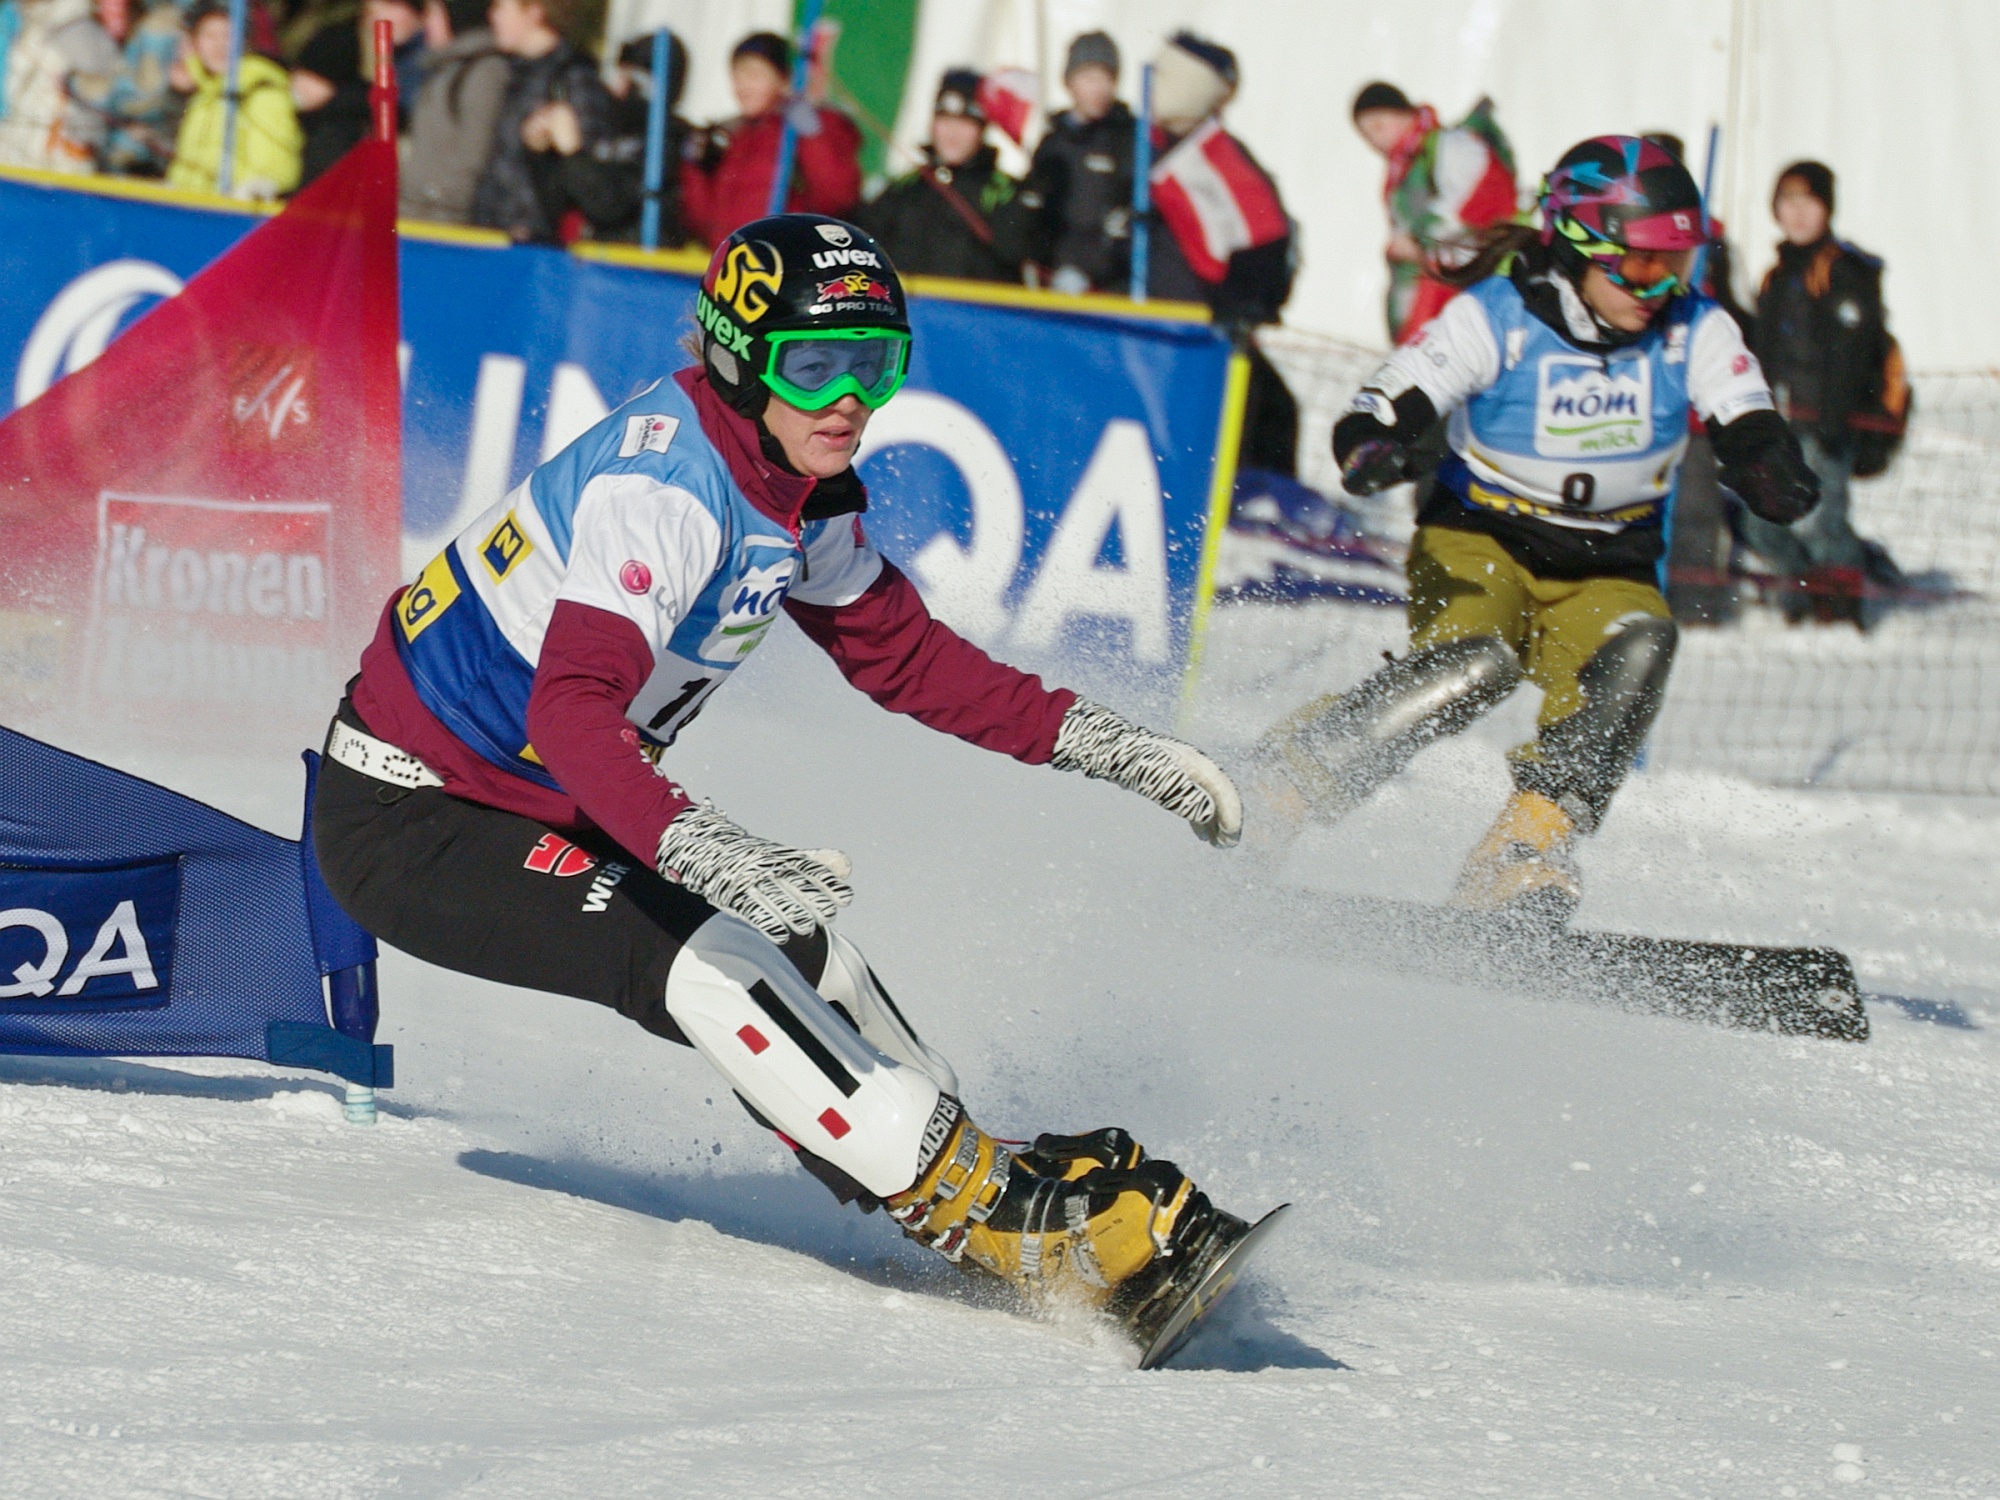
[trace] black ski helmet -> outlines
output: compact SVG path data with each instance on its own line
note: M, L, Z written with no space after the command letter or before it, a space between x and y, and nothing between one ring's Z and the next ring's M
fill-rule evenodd
M738 412L753 419L761 415L772 391L765 378L772 373L774 334L877 331L909 337L907 298L889 257L869 234L852 224L823 214L790 213L753 220L732 233L715 248L696 300L702 361L711 385Z

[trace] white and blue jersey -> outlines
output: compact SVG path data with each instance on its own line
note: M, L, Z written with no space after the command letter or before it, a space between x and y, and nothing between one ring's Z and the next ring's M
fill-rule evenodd
M649 387L543 465L451 542L395 604L393 634L397 654L425 708L482 758L514 774L559 791L530 744L526 723L530 693L552 612L559 601L575 601L632 621L653 653L655 667L626 712L643 744L664 748L700 709L710 693L761 643L788 597L830 606L851 603L876 579L883 565L850 514L806 523L797 535L753 506L702 429L692 400L671 379Z
M1536 520L1575 531L1615 534L1629 527L1657 527L1676 482L1689 433L1690 413L1724 425L1749 411L1772 408L1772 395L1734 320L1716 303L1699 295L1675 298L1646 333L1616 348L1593 347L1592 323L1575 290L1562 276L1549 277L1583 343L1570 341L1530 309L1513 280L1494 275L1451 301L1412 343L1397 350L1366 387L1391 401L1413 387L1422 390L1440 414L1449 413L1449 454L1437 480L1466 508Z

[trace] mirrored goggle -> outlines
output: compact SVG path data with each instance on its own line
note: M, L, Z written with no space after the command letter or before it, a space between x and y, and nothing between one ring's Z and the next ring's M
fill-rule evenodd
M1638 299L1649 301L1689 291L1688 281L1692 252L1663 253L1626 251L1618 254L1614 264L1602 264L1608 279Z
M772 351L764 382L787 403L807 411L818 411L851 394L873 410L882 406L899 390L906 377L910 336L892 330L836 330L818 334L770 335Z
M1565 216L1557 224L1558 231L1583 255L1604 271L1608 279L1639 300L1650 301L1688 291L1693 251L1669 252L1634 250L1597 238L1575 220Z
M1591 240L1578 244L1578 249L1604 272L1610 281L1640 300L1650 301L1688 291L1692 252L1633 251L1604 241Z

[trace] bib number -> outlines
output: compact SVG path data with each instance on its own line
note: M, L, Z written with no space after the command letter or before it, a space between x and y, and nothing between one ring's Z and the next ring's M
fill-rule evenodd
M646 720L646 728L663 744L671 745L679 732L698 717L711 691L722 679L718 677L703 676L686 681L672 698Z

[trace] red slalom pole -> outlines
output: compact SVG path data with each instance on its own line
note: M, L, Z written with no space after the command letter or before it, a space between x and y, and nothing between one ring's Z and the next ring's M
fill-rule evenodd
M393 145L397 137L397 89L393 61L394 45L391 21L378 19L373 26L374 48L374 65L370 101L375 140Z

